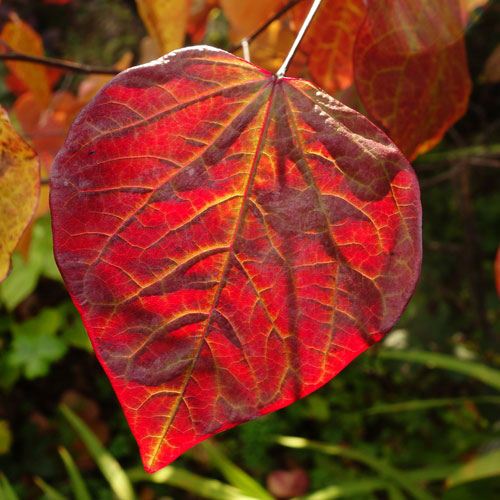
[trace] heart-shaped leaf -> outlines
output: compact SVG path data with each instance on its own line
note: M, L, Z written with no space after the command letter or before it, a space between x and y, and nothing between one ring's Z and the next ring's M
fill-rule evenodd
M180 50L154 62L125 71L103 88L76 120L52 169L51 200L56 258L73 299L81 313L96 352L117 393L149 472L166 465L189 447L215 433L283 407L319 388L392 327L412 294L421 263L421 212L417 181L409 164L389 139L369 121L302 80L279 78L223 51L200 47Z

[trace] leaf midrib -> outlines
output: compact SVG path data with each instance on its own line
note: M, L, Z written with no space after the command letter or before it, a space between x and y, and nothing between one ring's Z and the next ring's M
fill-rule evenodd
M271 93L268 99L267 109L263 120L261 132L257 145L252 166L248 175L248 179L242 199L242 201L232 239L228 247L226 260L222 271L220 280L206 320L205 327L200 337L199 342L182 386L172 411L158 440L150 461L151 465L155 463L166 435L176 415L188 386L197 361L212 321L212 317L226 283L227 277L230 267L230 261L233 254L234 243L241 230L244 220L244 216L248 208L248 201L254 182L257 169L262 151L262 147L265 141L270 121L269 117L277 81L274 75L269 78L269 83L264 86L251 102L253 102L271 86Z

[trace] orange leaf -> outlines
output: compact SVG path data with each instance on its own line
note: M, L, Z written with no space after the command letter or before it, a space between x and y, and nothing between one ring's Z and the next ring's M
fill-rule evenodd
M292 31L277 20L272 23L269 27L254 40L250 46L251 62L274 73L278 70L286 56L294 40L295 36ZM305 64L304 57L299 53L294 58L288 72L288 76L303 76L298 73L299 68ZM241 49L235 54L243 58L243 53Z
M93 74L84 79L80 84L78 88L78 99L82 104L86 104L97 92L102 86L112 79L112 75L101 75ZM118 62L114 64L114 68L120 71L127 69L131 65L133 58L132 52L128 51L123 54L123 55Z
M7 276L10 265L10 257L32 216L38 200L39 188L39 165L36 153L19 135L12 125L5 110L0 107L0 220L0 282Z
M238 1L230 0L219 0L223 11L230 23L231 27L230 37L233 42L239 42L244 38L248 37L277 12L284 4L284 0L242 0Z
M489 0L460 0L461 2L462 14L462 18L463 26L466 27L468 23L473 22L478 18L477 12L481 10L480 9L485 7Z
M43 43L41 38L38 33L16 15L12 15L11 20L5 24L0 34L0 38L11 48L16 51L21 53L40 57L44 55ZM50 87L51 87L47 70L44 66L30 63L13 61L5 61L6 65L9 69L34 95L41 106L46 108L50 99Z
M47 109L43 108L31 92L25 93L14 102L13 110L25 134L39 154L42 169L48 174L54 157L62 146L67 132L74 117L83 105L71 93L64 91L54 93Z
M347 2L343 0L324 0L306 34L301 44L301 50L308 54L309 58L308 67L312 79L325 90L331 93L348 87L353 81L353 67L352 60L354 45L357 33L366 13L364 0L351 0ZM299 29L311 6L312 0L299 3L292 11L297 30Z
M30 90L23 81L18 78L14 73L9 73L5 79L5 83L10 92L18 96ZM57 68L47 67L47 73L49 82L50 90L54 87L64 73L64 72Z
M356 84L361 98L370 116L388 131L389 135L410 160L430 149L440 141L447 130L467 109L471 85L467 66L460 6L457 0L436 1L428 0L417 2L413 0L378 0L368 3L367 16L357 37L354 53L354 67Z

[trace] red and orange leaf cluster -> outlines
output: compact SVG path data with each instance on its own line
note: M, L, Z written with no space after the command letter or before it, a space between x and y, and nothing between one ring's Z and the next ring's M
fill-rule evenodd
M388 137L363 117L302 80L280 78L223 51L203 47L183 49L155 62L125 71L105 86L77 118L52 169L51 200L56 258L71 295L82 315L97 354L116 390L149 472L165 466L186 449L213 434L282 407L322 386L394 325L414 289L421 262L421 213L417 181L410 165Z
M63 73L61 70L17 61L5 61L11 71L5 80L9 90L18 96L11 109L11 113L22 130L24 136L37 152L40 164L40 173L43 178L48 178L53 160L62 146L72 120L103 84L110 80L112 76L100 75L90 75L81 82L77 96L66 90L54 90ZM42 40L39 34L13 13L10 21L4 25L0 37L11 49L40 57L45 56ZM31 222L25 231L16 249L25 256L29 249L33 222L48 211L48 185L42 185L39 194L39 201ZM115 66L118 70L123 70L130 65L132 57L131 53L125 53Z
M459 4L455 1L378 0L368 3L368 13L357 37L354 54L355 79L358 91L370 116L383 127L408 158L412 159L436 145L451 125L464 114L467 107L471 84L468 72Z
M308 70L313 81L330 93L344 89L354 83L369 117L382 127L410 160L439 143L446 131L466 110L471 87L463 38L464 27L471 7L460 0L374 0L367 2L360 0L345 2L337 0L324 1L306 37L302 48L308 55ZM305 16L312 1L303 1L293 10L297 27Z
M43 43L40 35L27 24L14 14L8 22L4 25L0 34L0 39L12 49L21 53L39 57L44 55ZM6 66L21 84L28 88L33 94L39 104L44 107L48 106L50 100L51 84L49 77L49 73L46 67L23 62L11 61L5 61ZM0 44L0 50L6 51L4 46Z

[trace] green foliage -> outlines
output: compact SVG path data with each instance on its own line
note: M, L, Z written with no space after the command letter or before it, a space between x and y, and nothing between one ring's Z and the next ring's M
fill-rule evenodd
M6 476L2 473L0 473L0 498L2 498L2 500L18 500L18 497L9 481Z
M56 308L43 308L39 314L23 322L16 322L13 316L7 317L2 329L5 334L9 329L11 337L8 347L0 353L0 383L5 388L11 387L21 376L32 379L46 375L49 371L51 364L61 359L66 354L69 345L91 351L91 347L80 318L71 304L67 301Z
M260 500L273 500L273 497L255 480L229 460L226 455L221 452L216 446L214 446L212 441L206 441L202 443L202 448L206 451L212 464L219 470L229 483L238 488L245 494L249 496L252 496Z
M8 420L0 420L0 454L4 454L10 451L12 441L12 434Z
M69 500L65 496L60 493L54 488L39 477L36 477L34 480L36 484L44 493L47 500Z
M80 436L84 442L93 458L96 462L105 478L109 483L114 493L119 500L135 500L135 496L129 479L119 464L103 446L98 439L79 417L67 406L62 405L61 410L65 417Z
M19 370L26 378L31 379L45 375L48 371L51 363L61 358L67 350L67 346L56 334L61 325L61 317L58 311L53 309L44 309L38 316L19 324L12 324L12 330L13 336L8 363L14 370Z
M490 451L480 454L466 464L462 466L446 479L449 487L454 487L469 482L500 475L500 448L497 448Z
M4 304L7 310L11 311L16 307L34 291L40 278L43 276L53 280L61 280L60 275L53 256L52 235L50 224L50 218L47 216L38 219L34 225L27 263L17 252L12 256L12 270L10 274L0 285L0 303Z
M59 453L63 461L69 477L70 477L75 500L91 500L91 497L80 472L76 464L71 456L64 446L59 448Z

